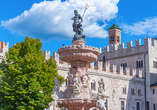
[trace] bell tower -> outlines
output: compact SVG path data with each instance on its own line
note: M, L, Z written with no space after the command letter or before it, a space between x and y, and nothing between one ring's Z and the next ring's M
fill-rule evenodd
M121 44L121 33L122 29L118 26L115 24L113 24L109 29L108 27L109 35L109 44L116 44L114 43L118 44Z

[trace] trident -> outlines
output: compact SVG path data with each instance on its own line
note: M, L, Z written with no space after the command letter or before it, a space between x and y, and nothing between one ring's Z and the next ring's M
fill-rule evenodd
M83 18L86 11L89 7L90 6L86 3L85 5L85 9L83 14L82 17Z

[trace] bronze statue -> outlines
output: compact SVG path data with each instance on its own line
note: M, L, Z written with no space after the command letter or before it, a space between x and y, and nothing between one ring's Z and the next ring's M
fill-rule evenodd
M85 38L85 35L81 34L83 33L83 29L81 28L82 26L83 20L81 16L80 17L80 13L79 15L77 10L74 10L74 14L75 16L71 19L75 21L74 22L72 26L73 26L73 30L76 34L74 36L73 41L78 40L83 40L84 42Z

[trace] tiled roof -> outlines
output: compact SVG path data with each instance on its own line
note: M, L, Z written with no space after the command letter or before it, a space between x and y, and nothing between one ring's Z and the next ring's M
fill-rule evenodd
M114 29L114 28L122 30L121 28L114 23L109 29L108 27L108 31L110 29Z

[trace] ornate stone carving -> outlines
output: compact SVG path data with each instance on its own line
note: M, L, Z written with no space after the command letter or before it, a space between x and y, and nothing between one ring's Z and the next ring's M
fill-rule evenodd
M68 81L68 86L72 86L73 82L73 74L71 74L69 73L67 77Z
M113 95L112 93L113 97L113 101L115 105L116 103L116 91L117 90L113 89Z
M103 93L104 91L104 87L103 89L104 83L103 78L101 78L98 82L99 85L98 90L99 93Z
M53 90L53 94L54 92L58 92L60 88L60 80L59 82L58 77L55 77L55 86Z
M98 99L96 103L96 107L100 110L106 110L105 104L106 100L105 99L105 95L101 95L101 97L99 94Z
M106 101L103 87L104 83L103 79L102 78L98 81L99 87L98 86L98 91L97 95L94 91L92 94L92 98L94 99L97 99L96 106L99 110L106 110L105 103Z
M87 85L90 78L89 77L87 73L85 75L84 73L82 80L82 84Z
M81 89L80 91L81 82L80 77L76 74L73 78L72 82L73 80L73 93L71 97L74 98L82 98L82 96L80 94Z
M60 110L60 109L57 104L57 100L61 98L62 98L62 91L60 91L60 80L59 82L58 77L55 77L55 86L53 90L53 94L50 96L54 99L53 100L50 104L49 102L49 106L48 110Z

